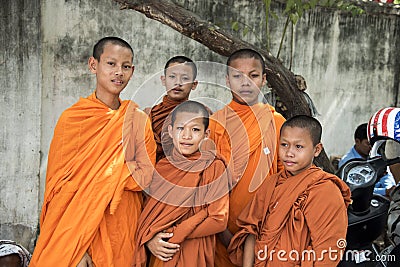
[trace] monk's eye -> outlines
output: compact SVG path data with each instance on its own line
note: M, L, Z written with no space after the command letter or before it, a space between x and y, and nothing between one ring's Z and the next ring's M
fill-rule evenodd
M280 146L282 147L286 147L289 146L285 143L281 143Z
M174 79L175 77L175 75L170 75L168 76L170 79Z
M111 66L114 66L116 64L114 62L108 61L107 64Z
M302 149L304 147L301 145L296 145L297 150L298 149Z
M124 65L123 68L127 70L133 69L132 68L132 66L130 65Z
M198 128L193 128L193 131L196 132L197 132L201 130Z
M185 128L181 127L178 127L180 126L176 127L177 130L181 131Z
M252 78L254 79L259 77L261 75L256 74L252 74L251 77Z

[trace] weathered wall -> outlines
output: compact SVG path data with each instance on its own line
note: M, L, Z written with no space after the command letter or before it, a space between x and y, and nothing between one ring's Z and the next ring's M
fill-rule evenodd
M18 240L28 247L32 248L38 217L39 174L41 119L41 52L40 29L40 2L36 0L16 0L14 1L1 1L0 16L0 88L2 97L0 101L0 118L2 130L0 132L0 227L0 238Z
M120 36L132 44L136 54L134 61L136 68L133 78L121 97L136 100L143 108L153 102L164 92L159 83L159 74L168 58L178 54L185 54L197 61L225 62L226 59L165 26L131 10L119 10L119 6L112 0L85 1L77 0L60 1L44 0L2 0L0 32L0 78L2 97L0 111L3 128L0 141L0 186L1 190L0 209L0 237L17 240L32 250L43 195L47 155L55 124L62 111L83 96L89 95L94 87L94 77L88 72L87 63L94 43L103 36L110 35ZM371 16L356 17L319 10L307 13L296 27L293 71L304 76L309 87L308 91L321 114L319 118L324 125L324 143L329 155L345 153L352 144L353 129L360 123L366 121L375 110L384 106L398 104L399 76L399 62L400 28L398 17L379 18ZM263 8L259 1L235 1L231 0L195 1L181 0L177 1L205 18L218 23L223 27L229 27L231 21L238 20L252 26L255 30L243 38L253 41L259 45L263 45ZM276 53L284 22L272 20L271 25L271 52ZM212 91L212 87L202 85L193 93L193 97L207 94L215 98L223 97L225 101L229 96L225 90ZM289 60L285 49L282 59L286 64ZM147 86L140 87L147 80Z
M309 88L308 92L314 100L321 114L320 119L324 127L323 138L326 150L332 155L341 155L349 149L353 143L353 134L356 127L360 124L368 121L372 113L383 107L400 105L398 96L400 83L400 52L398 48L400 43L400 17L379 17L371 16L355 17L348 15L326 12L320 10L307 15L296 30L294 72L302 74L306 78Z

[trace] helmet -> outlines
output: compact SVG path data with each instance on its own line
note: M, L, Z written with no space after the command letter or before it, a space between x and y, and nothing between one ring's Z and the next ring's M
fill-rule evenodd
M368 137L369 141L373 148L371 152L371 156L378 154L383 154L378 151L382 144L386 142L386 147L387 153L392 154L394 153L398 155L391 155L396 157L400 156L400 151L397 151L400 146L400 108L389 107L378 110L370 119L368 125ZM395 147L394 151L391 147Z

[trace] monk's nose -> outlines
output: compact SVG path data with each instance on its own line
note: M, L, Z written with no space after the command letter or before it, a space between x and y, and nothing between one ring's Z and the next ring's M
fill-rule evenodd
M115 75L117 75L118 76L123 74L122 67L123 66L118 67L118 65L115 70Z
M242 77L242 85L247 86L251 85L250 84L250 81L248 77L244 75Z
M286 151L286 155L290 157L293 157L294 155L294 154L291 148L288 148Z
M191 134L190 129L184 129L182 133L182 138L186 139L190 139L191 138Z

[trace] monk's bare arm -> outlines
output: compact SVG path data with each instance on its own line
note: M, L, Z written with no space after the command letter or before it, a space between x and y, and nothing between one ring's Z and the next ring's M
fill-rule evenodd
M94 267L93 263L91 258L87 252L85 252L85 253L81 260L78 264L77 267Z
M154 256L163 261L167 261L171 260L174 254L178 251L180 246L178 244L170 243L164 240L164 239L168 239L172 237L174 235L171 233L165 233L161 232L157 234L149 241L146 244L147 247Z
M254 264L254 259L255 241L255 236L252 234L248 234L248 236L247 236L244 244L243 255L243 267L252 267Z
M226 248L228 247L231 240L233 236L233 235L227 227L223 232L219 233L218 236L219 239Z
M278 151L280 135L280 131L283 124L286 120L281 114L275 111L274 112L274 120L276 135L276 151ZM277 172L279 172L284 169L283 164L277 155L277 153L276 152L277 162Z
M126 150L127 164L132 176L137 184L137 188L134 190L141 190L149 185L151 179L155 164L156 146L153 133L151 129L151 123L147 116L142 112L137 111L137 113L133 118L133 127L138 127L138 129L133 129L131 135L129 139L130 144Z

